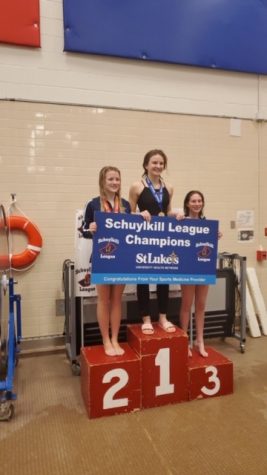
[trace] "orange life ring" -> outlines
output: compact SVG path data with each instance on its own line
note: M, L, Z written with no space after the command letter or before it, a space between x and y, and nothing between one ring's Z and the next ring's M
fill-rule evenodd
M19 269L27 267L31 265L35 260L39 254L41 250L42 246L42 238L40 232L36 226L24 216L16 216L12 215L7 218L7 227L11 230L19 230L24 232L27 236L28 240L28 244L25 250L18 254L12 255L11 253L10 259L11 267L14 269ZM6 267L6 262L9 261L8 256L0 256L0 268Z

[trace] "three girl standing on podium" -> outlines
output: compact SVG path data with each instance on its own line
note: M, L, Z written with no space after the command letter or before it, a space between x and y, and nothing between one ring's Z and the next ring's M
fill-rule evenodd
M145 220L150 221L152 216L174 216L171 207L173 192L172 186L165 183L161 176L167 165L167 157L162 150L155 149L148 152L144 157L143 164L144 173L141 180L135 183L130 187L129 202L120 197L121 181L120 171L115 167L105 167L100 171L99 182L100 196L89 202L86 208L83 228L85 237L91 237L96 230L96 223L94 219L94 211L117 212L136 212L138 207L140 214ZM121 301L124 285L97 285L97 316L105 353L109 356L123 355L124 351L118 343L118 336L121 318ZM208 357L203 340L205 308L208 292L208 285L181 285L182 297L180 320L181 328L187 332L189 325L191 310L195 301L196 341L196 346L201 356ZM203 219L204 197L200 191L192 190L186 196L184 202L184 214L178 213L175 218ZM151 321L149 303L149 285L137 285L137 294L140 316L143 322L141 327L144 334L151 335L155 332ZM169 285L157 285L157 293L159 312L159 324L163 330L169 333L175 332L176 328L167 318L167 313L169 290ZM191 356L191 348L187 352ZM111 327L111 337L108 331Z

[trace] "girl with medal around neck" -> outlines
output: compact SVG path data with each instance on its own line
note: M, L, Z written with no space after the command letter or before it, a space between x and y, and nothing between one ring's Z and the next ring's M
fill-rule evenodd
M181 292L182 296L180 314L180 324L182 329L186 332L188 331L191 311L194 302L195 304L195 313L196 339L195 346L199 353L203 357L209 356L205 349L204 342L204 327L205 309L209 286L207 285L181 285ZM203 194L199 191L193 190L188 192L184 200L184 217L192 219L205 219L203 212L205 202ZM190 347L189 346L188 354L191 358L192 354ZM219 239L222 235L219 231L218 235Z
M171 201L173 194L173 188L165 183L161 176L162 172L167 168L167 157L162 150L155 149L146 153L143 162L144 173L141 180L135 183L130 187L129 198L132 212L136 212L138 206L141 215L146 221L150 221L152 216L165 216L171 213ZM140 316L143 320L142 331L145 334L150 335L154 333L154 329L151 322L149 299L149 285L143 284L137 284L137 296ZM168 332L172 332L176 331L175 326L167 320L167 313L169 290L169 286L165 284L161 285L157 285L157 295L159 311L159 324L164 331Z
M100 196L93 199L86 205L83 227L83 236L87 238L92 238L94 233L97 229L97 225L94 219L94 212L98 211L118 213L131 213L129 202L121 197L121 176L118 168L110 166L103 167L99 174L99 182ZM97 317L100 330L106 355L111 356L123 355L124 351L118 343L118 337L121 319L121 303L122 295L125 285L110 285L102 284L96 286L97 292Z

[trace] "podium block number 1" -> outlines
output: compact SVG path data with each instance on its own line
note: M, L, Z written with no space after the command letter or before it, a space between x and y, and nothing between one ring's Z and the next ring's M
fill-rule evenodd
M155 392L156 396L170 394L174 393L174 388L175 390L174 384L170 384L170 348L161 348L158 352L155 358L155 365L159 367L160 372L159 373L159 385L155 387Z

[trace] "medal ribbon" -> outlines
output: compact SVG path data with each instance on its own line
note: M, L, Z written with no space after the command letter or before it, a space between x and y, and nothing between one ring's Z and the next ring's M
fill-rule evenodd
M157 202L161 211L162 211L163 193L163 187L161 181L160 184L160 189L156 191L151 181L147 176L146 178L146 182L153 196Z
M103 207L105 212L110 212L119 213L120 211L119 203L119 199L118 195L115 195L114 204L114 205L113 209L109 201L105 199L103 199Z

